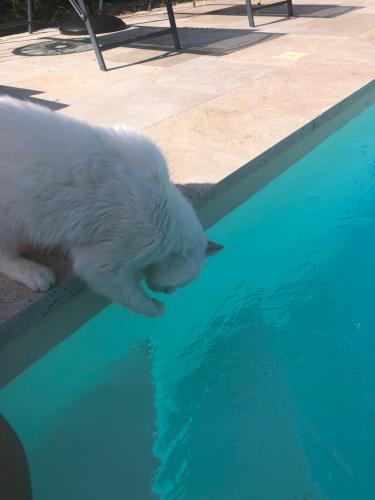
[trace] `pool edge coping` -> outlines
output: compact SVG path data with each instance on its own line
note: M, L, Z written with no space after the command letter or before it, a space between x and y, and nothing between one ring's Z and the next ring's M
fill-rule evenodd
M286 137L211 187L194 206L206 230L244 202L282 173L304 155L375 101L375 79L368 83ZM82 282L76 278L69 278L33 303L0 324L0 388L7 383L36 359L45 353L109 304L109 300L95 294L84 286ZM43 335L47 328L51 330L48 335ZM18 349L22 344L23 350Z

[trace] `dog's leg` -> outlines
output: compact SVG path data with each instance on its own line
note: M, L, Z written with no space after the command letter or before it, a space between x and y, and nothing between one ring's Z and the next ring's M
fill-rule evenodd
M49 268L33 261L22 258L18 254L7 249L0 249L0 272L12 279L25 285L35 291L47 291L55 282L55 275Z
M106 255L100 245L89 245L76 248L71 251L74 271L95 291L101 294L131 310L142 315L150 317L155 317L161 315L164 311L163 304L147 295L146 291L142 288L141 284L142 274L132 269L127 269L123 266L112 261L108 262L103 262L103 256ZM119 268L119 272L114 270Z
M164 307L162 303L148 296L146 292L141 285L141 277L140 273L128 271L122 273L118 280L116 294L118 297L118 302L133 311L148 317L153 317L160 316L164 311Z

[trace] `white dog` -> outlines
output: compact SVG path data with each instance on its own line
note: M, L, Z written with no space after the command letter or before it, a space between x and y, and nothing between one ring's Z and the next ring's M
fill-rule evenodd
M75 272L95 290L134 311L147 316L157 316L163 312L163 304L147 295L141 284L143 277L153 291L170 293L196 279L204 266L205 256L217 252L222 246L208 242L192 207L170 180L164 157L153 143L135 131L125 127L95 127L55 113L43 107L6 97L0 97L0 272L36 291L45 291L54 284L55 277L50 269L35 262L21 258L16 250L21 242L47 248L59 246L71 255Z

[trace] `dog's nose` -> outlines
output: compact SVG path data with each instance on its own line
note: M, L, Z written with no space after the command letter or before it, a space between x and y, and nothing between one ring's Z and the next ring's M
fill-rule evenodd
M175 287L166 287L164 290L165 293L167 294L171 294L175 293L176 289Z

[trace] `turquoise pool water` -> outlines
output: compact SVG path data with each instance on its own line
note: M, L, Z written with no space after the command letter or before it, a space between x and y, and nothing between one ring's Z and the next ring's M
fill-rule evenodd
M318 146L281 176L210 230L211 237L227 246L220 256L211 259L202 277L195 284L166 299L168 314L157 320L142 319L112 304L5 387L0 394L0 408L22 438L29 458L36 500L114 500L159 498L163 500L373 500L375 496L375 150L375 109L374 105Z

